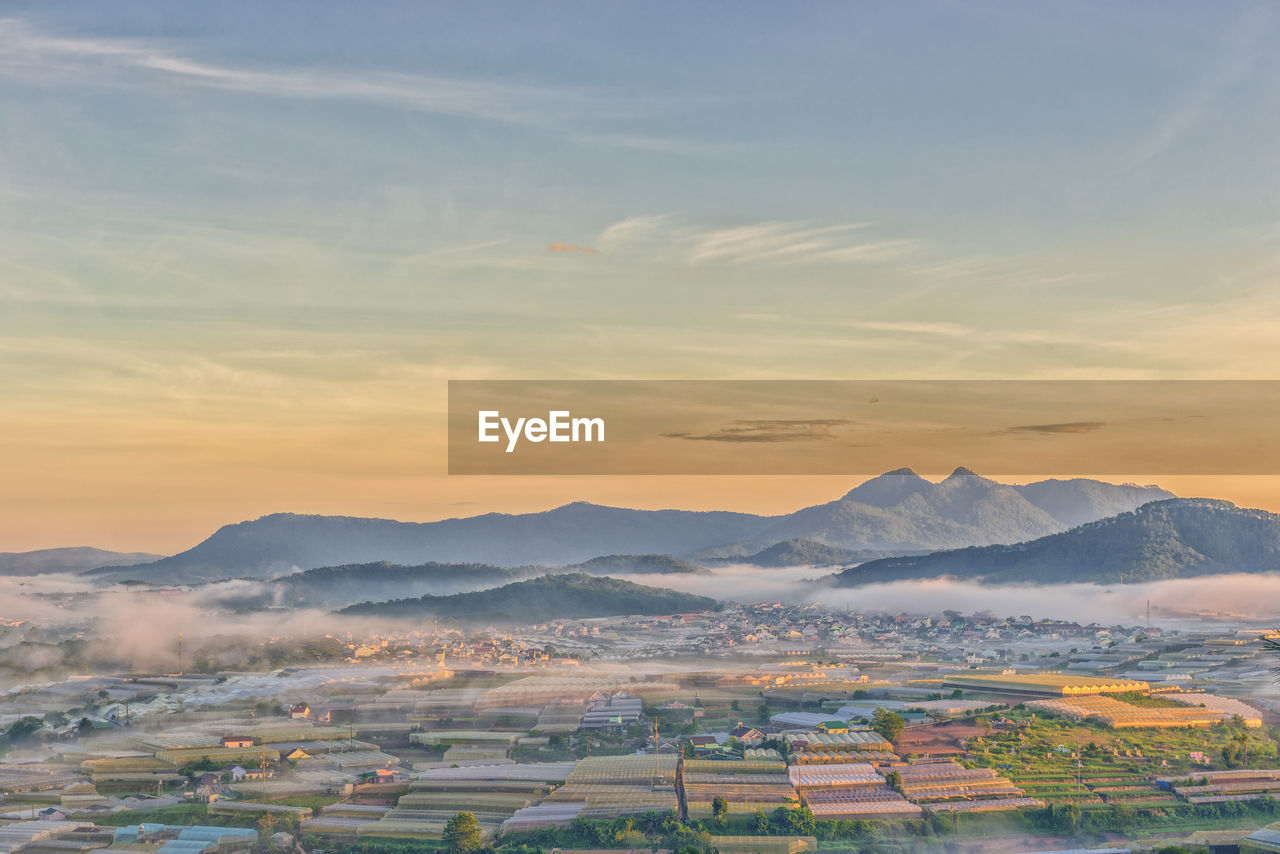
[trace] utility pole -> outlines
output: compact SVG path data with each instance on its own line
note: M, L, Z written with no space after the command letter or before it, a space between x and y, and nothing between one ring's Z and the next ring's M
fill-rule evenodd
M179 630L177 640L177 676L183 676L182 655L182 632Z
M662 781L660 759L660 739L657 721L655 719L654 724L655 756L655 766L656 774L655 778L660 785Z

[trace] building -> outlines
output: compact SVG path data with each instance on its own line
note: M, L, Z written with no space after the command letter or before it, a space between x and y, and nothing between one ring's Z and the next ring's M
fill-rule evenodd
M619 695L608 701L591 706L582 719L580 726L582 730L599 729L623 729L639 722L643 709L643 699L626 697Z
M112 846L126 846L133 850L153 850L185 854L223 854L234 851L247 851L259 840L257 831L246 828L202 826L173 826L158 824L141 824L117 828L114 832Z
M1065 697L1136 691L1146 693L1150 691L1149 683L1142 681L1060 673L1031 673L966 671L957 673L948 673L943 676L944 687L1000 693L1024 694Z

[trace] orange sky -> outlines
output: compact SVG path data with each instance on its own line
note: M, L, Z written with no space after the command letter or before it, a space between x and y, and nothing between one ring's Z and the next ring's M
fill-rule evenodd
M283 510L424 520L496 510L535 511L576 499L631 506L783 512L841 495L855 477L446 477L444 393L448 379L1272 379L1280 359L1280 259L1275 120L1279 18L1265 3L1169 4L1157 16L1137 5L1048 4L1004 14L981 4L808 4L805 16L726 3L678 28L653 4L598 4L569 31L539 4L481 3L442 5L309 4L306 31L286 4L253 4L253 15L225 14L220 4L24 4L0 17L0 552L78 544L169 553L196 544L220 525ZM1166 478L1167 488L1280 511L1276 477Z

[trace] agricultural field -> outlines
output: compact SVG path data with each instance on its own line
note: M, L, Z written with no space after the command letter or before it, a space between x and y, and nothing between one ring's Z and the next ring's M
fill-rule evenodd
M1053 803L1074 803L1083 807L1115 805L1136 808L1158 808L1178 803L1176 796L1154 784L1157 777L1228 767L1221 751L1225 748L1235 756L1234 767L1248 767L1273 767L1276 761L1276 742L1272 731L1222 725L1205 728L1179 728L1152 730L1118 730L1015 710L1002 722L966 742L974 758L968 764L997 769L1025 791L1026 795ZM1192 758L1193 754L1202 754L1209 764Z

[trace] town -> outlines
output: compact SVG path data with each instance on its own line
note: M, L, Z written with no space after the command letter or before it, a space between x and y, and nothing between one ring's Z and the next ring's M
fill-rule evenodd
M879 614L769 603L663 616L557 620L504 630L439 628L327 637L305 647L310 658L266 671L218 670L195 654L168 673L81 674L12 688L1 694L0 851L36 853L102 850L185 852L256 850L322 851L687 849L789 854L805 850L1022 852L1104 846L1109 850L1278 850L1280 701L1270 629L1220 621L1157 626L1100 625L985 613ZM3 632L29 635L33 627L10 619Z

